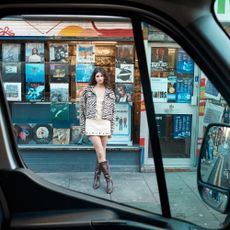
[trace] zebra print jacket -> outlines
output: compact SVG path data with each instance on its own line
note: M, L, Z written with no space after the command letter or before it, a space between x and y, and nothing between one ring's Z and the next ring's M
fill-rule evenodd
M95 86L89 86L85 88L80 97L80 120L81 132L84 133L85 131L85 123L86 119L95 119L96 115L96 109L97 97L93 90ZM115 95L112 89L106 88L103 102L102 107L102 119L105 119L111 121L111 134L113 133L115 126Z

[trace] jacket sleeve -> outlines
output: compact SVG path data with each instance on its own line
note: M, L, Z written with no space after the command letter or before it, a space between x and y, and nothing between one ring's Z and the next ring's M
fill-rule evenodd
M115 101L115 95L113 92L114 96L114 99L112 107L112 113L113 117L111 123L111 134L113 134L115 127L116 112Z
M85 90L84 90L81 95L80 98L80 121L81 133L84 134L85 134L85 128L86 112L86 103L85 94Z

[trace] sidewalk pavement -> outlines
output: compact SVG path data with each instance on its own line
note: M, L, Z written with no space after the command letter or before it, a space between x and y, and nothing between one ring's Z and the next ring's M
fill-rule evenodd
M68 172L62 173L58 172L56 173L36 173L41 177L52 183L74 190L89 194L95 196L100 197L146 210L161 214L161 210L158 189L155 173L124 172L116 172L112 173L114 185L114 190L112 194L106 194L105 190L106 186L106 183L103 177L101 177L101 187L95 191L92 187L93 177L94 176L93 172ZM218 228L220 224L224 221L226 215L216 212L202 201L198 193L196 181L196 172L166 172L166 181L168 189L169 199L172 216L181 219L186 220L201 226L208 228Z

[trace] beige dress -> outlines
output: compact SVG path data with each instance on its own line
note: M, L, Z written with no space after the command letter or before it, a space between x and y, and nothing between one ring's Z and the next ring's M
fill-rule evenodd
M85 130L85 134L88 135L106 136L111 135L111 122L108 120L102 119L102 106L104 98L104 94L99 94L99 93L95 91L97 97L96 112L96 118L94 119L86 119Z

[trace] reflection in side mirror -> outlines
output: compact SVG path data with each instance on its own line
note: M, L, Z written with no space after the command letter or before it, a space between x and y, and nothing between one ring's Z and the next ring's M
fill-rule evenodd
M230 194L230 125L220 124L210 124L207 128L203 141L200 154L198 170L198 186L200 194L204 201L210 206L220 212L225 213L228 211Z
M201 153L201 178L203 182L223 188L230 189L230 127L220 126L211 126L207 131L205 136Z
M202 190L202 196L205 201L212 207L215 209L216 209L221 212L224 212L226 209L228 202L228 197L227 195L222 193L206 187L203 187Z

